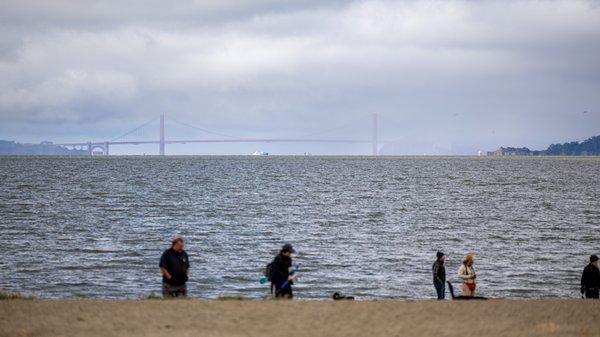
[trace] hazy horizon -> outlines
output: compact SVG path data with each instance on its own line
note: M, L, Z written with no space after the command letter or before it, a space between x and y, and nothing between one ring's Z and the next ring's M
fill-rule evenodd
M600 134L600 1L403 1L200 1L186 1L171 5L160 1L104 2L56 1L10 1L0 3L0 139L34 143L105 141L114 139L144 124L149 124L119 140L158 140L158 115L166 114L166 139L288 138L371 139L371 116L375 111L379 117L379 140L392 142L379 147L381 154L418 155L472 155L506 146L546 149L550 144L584 140ZM246 154L259 150L275 154L371 154L371 144L232 143L167 145L167 154ZM111 154L158 154L158 145L137 146L112 146Z

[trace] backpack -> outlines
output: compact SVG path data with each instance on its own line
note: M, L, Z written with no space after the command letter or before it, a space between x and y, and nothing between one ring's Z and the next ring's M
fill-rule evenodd
M266 267L264 272L264 276L268 279L268 281L272 282L273 270L273 262L269 262Z

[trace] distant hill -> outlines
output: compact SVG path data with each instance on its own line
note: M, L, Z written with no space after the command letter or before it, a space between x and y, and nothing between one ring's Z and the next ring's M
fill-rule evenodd
M12 141L0 140L0 155L87 155L89 151L83 150L73 150L47 142L43 142L39 144L27 144L17 143Z
M539 150L531 150L525 147L520 148L506 147L502 147L495 151L493 151L486 153L490 156L529 156L552 155L564 155L568 156L585 155L600 155L600 136L596 136L581 142L572 142L561 144L552 144L545 150L537 151Z

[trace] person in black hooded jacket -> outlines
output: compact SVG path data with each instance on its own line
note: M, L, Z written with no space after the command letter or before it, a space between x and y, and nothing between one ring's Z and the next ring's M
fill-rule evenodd
M433 280L434 286L436 290L438 300L443 300L445 297L445 291L446 273L444 264L445 260L445 254L438 251L436 255L437 258L432 267L433 276Z
M600 279L599 258L595 255L590 255L590 262L584 269L581 279L581 291L582 297L585 293L585 298L597 299L600 298Z
M271 267L271 292L278 298L293 298L292 286L294 277L291 273L292 271L292 261L291 254L296 253L291 244L287 243L282 246L279 254L275 257ZM283 287L282 287L287 281L290 281Z

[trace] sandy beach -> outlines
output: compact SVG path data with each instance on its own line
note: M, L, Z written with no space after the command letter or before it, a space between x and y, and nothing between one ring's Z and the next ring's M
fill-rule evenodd
M422 301L418 302L402 301L366 301L344 302L322 301L278 301L134 300L114 301L110 300L14 300L0 302L0 336L244 336L389 336L600 336L600 301L568 300L498 300L465 302L457 301Z

